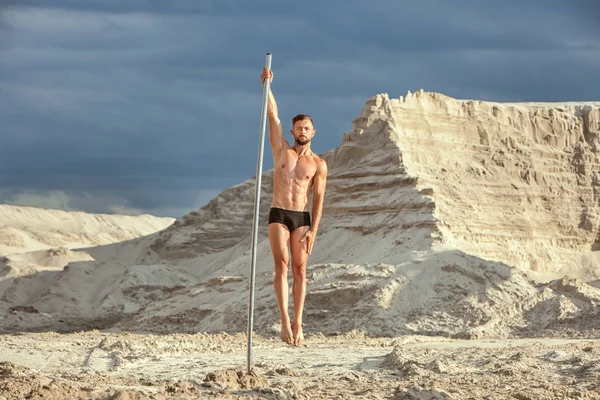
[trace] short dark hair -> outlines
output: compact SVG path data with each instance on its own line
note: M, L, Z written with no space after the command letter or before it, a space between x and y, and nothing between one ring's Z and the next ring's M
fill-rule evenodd
M309 115L305 114L297 114L292 120L292 128L296 122L305 120L306 119L310 120L314 129L314 123L312 119Z

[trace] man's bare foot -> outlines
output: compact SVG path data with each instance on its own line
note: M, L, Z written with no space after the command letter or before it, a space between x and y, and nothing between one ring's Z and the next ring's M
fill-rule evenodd
M281 337L282 341L287 342L285 343L292 344L293 342L293 333L290 324L289 320L286 321L282 320L281 323Z
M301 323L296 323L295 321L292 326L293 340L293 344L296 346L300 346L304 340L303 331Z

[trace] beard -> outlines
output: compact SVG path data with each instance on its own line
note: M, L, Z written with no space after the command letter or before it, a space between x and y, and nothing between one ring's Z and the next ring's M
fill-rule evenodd
M295 139L295 142L300 145L305 145L307 144L312 140L307 138L306 139L302 139L299 137Z

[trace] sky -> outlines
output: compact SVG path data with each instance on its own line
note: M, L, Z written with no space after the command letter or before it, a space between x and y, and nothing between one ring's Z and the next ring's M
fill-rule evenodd
M596 0L540 1L425 0L421 1L381 0L171 0L0 0L0 203L101 213L144 214L178 217L201 207L226 188L252 178L256 173L263 90L259 80L267 52L272 53L272 86L285 132L289 132L292 117L299 113L311 114L317 131L310 148L320 155L338 146L368 98L382 92L395 98L420 89L442 93L456 98L501 101L600 101L600 2ZM263 172L273 168L272 156L266 140Z

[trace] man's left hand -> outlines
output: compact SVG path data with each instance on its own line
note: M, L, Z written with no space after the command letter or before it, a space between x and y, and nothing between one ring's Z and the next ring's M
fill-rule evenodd
M314 242L314 239L316 235L316 231L311 230L309 229L302 237L299 242L303 242L306 241L307 243L307 252L309 255L311 254Z

